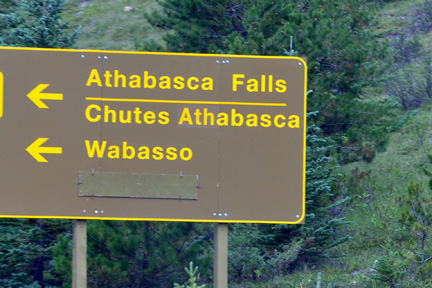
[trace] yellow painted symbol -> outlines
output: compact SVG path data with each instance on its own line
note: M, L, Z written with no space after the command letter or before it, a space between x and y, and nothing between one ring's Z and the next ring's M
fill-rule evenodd
M46 88L50 86L50 84L40 84L35 88L28 94L27 95L30 100L39 108L49 109L49 107L43 102L40 100L63 100L63 94L57 93L42 93Z
M2 72L0 72L0 118L2 118L3 114L3 107L4 99L3 101L4 95L3 91L4 89L3 90L4 82L4 77Z
M46 142L50 138L39 138L31 144L26 150L29 154L35 158L38 162L49 162L44 157L39 154L62 154L62 148L60 147L41 147L42 144Z

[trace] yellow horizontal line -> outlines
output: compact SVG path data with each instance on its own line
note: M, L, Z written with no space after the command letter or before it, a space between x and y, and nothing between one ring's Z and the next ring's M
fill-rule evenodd
M215 57L222 58L226 57L235 58L247 58L270 59L297 60L303 62L306 68L306 62L302 58L295 56L279 56L257 55L241 55L225 54L187 53L163 52L136 51L107 50L85 49L70 49L48 48L43 48L21 47L0 47L0 50L16 50L39 51L44 51L51 52L51 51L60 52L88 53L111 54L130 54L151 55L155 55L166 56L164 55L173 56L182 56Z
M121 221L142 221L165 222L189 222L212 223L246 223L269 224L299 224L302 220L294 221L270 221L248 220L235 220L213 219L189 219L155 218L136 218L114 217L98 217L64 216L48 216L26 215L0 215L0 218L14 218L39 219L52 219L75 220L98 220Z
M232 105L255 106L276 106L283 107L288 105L285 103L267 103L245 102L228 102L206 101L194 101L172 100L167 100L145 99L134 99L112 98L87 97L86 100L91 101L115 102L135 102L156 103L179 104L196 104L219 105Z

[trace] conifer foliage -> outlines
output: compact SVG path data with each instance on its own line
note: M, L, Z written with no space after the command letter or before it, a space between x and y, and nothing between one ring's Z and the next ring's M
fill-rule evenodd
M309 127L307 145L307 213L306 224L300 228L295 226L275 226L272 232L278 244L287 246L291 243L298 243L298 239L305 239L298 254L298 260L308 260L331 256L331 249L350 238L337 232L339 226L346 224L342 214L348 198L338 194L337 186L338 180L335 164L328 158L332 149L318 133L330 136L331 142L338 144L335 148L354 146L349 151L358 151L358 157L373 158L360 147L380 145L383 140L378 132L386 127L387 123L378 121L377 112L381 105L360 100L362 95L364 86L376 72L371 64L374 57L382 56L384 46L376 42L368 27L372 20L372 15L367 10L371 2L345 0L337 1L311 0L305 1L261 0L253 1L231 0L222 1L206 0L159 1L164 8L162 12L155 11L146 16L151 24L167 31L164 45L153 42L144 44L144 50L164 50L172 52L190 52L265 55L294 55L308 58L308 87L311 91L308 96L308 111L318 111L308 122L318 127ZM373 126L373 133L358 139L356 132L362 126ZM380 117L388 112L381 112ZM343 159L345 154L339 153Z
M54 287L62 285L61 277L54 266L53 259L53 250L56 243L58 234L62 234L71 229L70 221L33 219L4 219L0 221L0 287Z
M229 274L233 282L241 283L247 281L264 280L269 282L277 276L285 275L297 267L302 267L304 263L317 263L321 260L341 256L333 248L349 240L350 236L344 232L344 228L348 223L344 216L346 208L350 198L340 192L338 186L340 179L337 166L329 155L331 148L316 126L310 125L307 132L306 193L306 216L304 225L259 225L235 224L230 227L229 244Z
M77 30L73 30L67 23L63 23L61 16L63 9L64 0L24 0L19 2L16 8L9 13L1 15L0 22L0 44L4 46L36 47L41 48L71 48L74 44L77 38Z
M302 240L301 248L298 253L297 264L299 261L308 262L315 261L324 258L339 256L332 251L332 248L350 239L350 236L344 234L342 227L348 223L344 216L346 207L350 198L339 191L337 186L340 180L340 175L337 171L338 167L331 158L329 154L331 148L320 134L320 129L314 126L308 126L307 142L306 183L306 210L305 225L298 226L282 225L277 225L272 228L274 237L279 246L290 245Z
M168 33L165 37L167 44L166 50L173 52L183 52L196 53L209 52L219 50L226 50L224 42L226 36L237 29L244 30L242 27L241 17L244 13L245 6L239 1L221 0L223 1L211 0L208 1L202 0L196 1L161 1L160 3L164 8L164 15L154 11L148 18L151 24L165 30L171 30L175 33ZM163 46L159 46L154 42L149 43L145 43L146 47L151 47L152 50L162 50Z
M209 249L209 237L202 236L193 223L168 223L129 221L88 221L88 287L140 287L144 288L161 287L172 287L173 283L184 277L184 267L192 260L199 265L201 273L207 273L211 259L201 254L203 250ZM59 239L54 251L55 257L55 266L58 271L64 274L64 287L69 287L71 280L71 248L69 235L62 235Z
M308 98L308 108L310 112L318 111L321 113L315 119L315 124L334 140L338 149L349 153L339 153L344 161L364 159L371 160L377 148L386 143L382 136L391 124L384 117L394 111L379 101L367 101L364 97L364 87L375 82L382 68L373 64L376 59L386 57L386 41L376 41L377 36L373 35L369 26L373 23L374 2L363 0L358 1L346 0L336 1L314 0L297 1L271 0L260 0L254 1L232 0L219 1L213 0L161 0L160 4L164 7L164 11L154 11L146 16L151 24L167 31L162 45L152 42L143 44L142 49L152 51L210 53L266 55L294 55L308 58L308 86L311 91ZM370 130L371 133L360 132ZM363 137L358 137L359 132Z
M12 2L14 1L10 0L4 0L0 2L0 13L4 13L6 12L12 8L13 8L13 4Z

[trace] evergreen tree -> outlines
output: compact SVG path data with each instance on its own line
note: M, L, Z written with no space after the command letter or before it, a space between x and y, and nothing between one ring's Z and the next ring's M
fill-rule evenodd
M163 50L173 52L215 53L265 55L294 55L308 58L308 86L311 92L308 96L308 110L313 111L321 111L308 119L308 123L315 123L319 126L308 126L307 147L306 224L301 226L286 225L262 226L263 233L269 236L262 244L260 253L256 255L256 267L261 267L265 250L270 248L279 251L279 258L274 257L270 266L277 270L287 270L293 263L334 256L331 249L350 238L339 231L339 227L347 223L343 217L345 206L350 199L341 194L337 188L339 180L336 164L330 160L329 155L331 150L325 139L319 133L332 136L332 141L346 146L353 145L363 146L367 140L373 143L383 140L380 135L371 134L359 139L356 133L361 125L369 125L374 127L373 131L382 131L389 124L374 115L382 106L364 101L359 101L365 83L372 80L375 71L371 65L373 58L382 55L383 46L375 41L374 36L367 28L372 18L366 8L370 5L365 1L342 0L338 2L318 0L301 1L265 0L249 1L165 0L160 2L164 9L160 12L154 11L146 16L151 24L167 31L164 38L166 47L154 42L144 43L143 50ZM381 115L388 113L382 108ZM240 273L244 272L240 266Z
M386 143L385 136L393 123L391 119L396 107L384 101L369 100L364 97L364 87L376 83L381 71L386 67L379 67L375 61L386 57L387 45L385 41L377 41L377 36L372 33L370 27L373 23L373 3L366 0L356 1L350 0L332 1L316 0L302 1L266 0L249 1L233 0L222 1L208 0L165 0L160 2L164 9L145 15L151 24L165 30L165 46L154 42L145 43L140 49L176 52L212 53L266 55L293 55L307 57L309 71L308 76L308 87L313 92L308 95L308 110L321 112L314 120L316 125L320 127L325 134L331 136L337 147L343 160L350 161L362 159L371 160L376 150Z
M342 194L338 186L341 180L338 171L338 166L330 156L332 148L320 134L320 129L315 126L309 126L307 130L306 193L306 216L304 225L252 225L238 224L230 226L229 255L229 271L231 279L236 282L253 281L259 278L270 280L274 277L290 271L301 263L318 263L319 260L342 256L336 252L334 248L350 239L343 229L349 223L344 216L346 208L350 198Z
M30 219L5 219L0 221L0 287L36 287L59 286L62 284L61 278L53 265L53 257L52 250L57 240L57 235L63 233L71 228L69 221L52 220Z
M34 47L45 48L71 48L74 44L77 38L77 30L72 31L68 24L62 22L61 15L63 8L64 0L22 0L16 8L8 14L1 15L0 22L0 41L1 45L6 46Z
M377 132L387 127L388 123L379 122L380 126L372 123L378 119L372 115L382 106L359 101L364 84L372 79L374 70L370 67L371 59L382 55L382 47L367 28L372 18L366 8L370 5L365 1L335 1L312 0L303 2L278 0L236 1L198 1L186 0L180 1L166 0L160 2L165 10L146 15L151 24L167 30L165 51L178 52L219 53L265 55L295 55L308 57L309 77L308 87L313 91L308 98L308 109L321 112L307 121L318 124L325 134L333 136L333 141L345 146L356 144L360 146L365 144L364 138L371 137L370 141L383 141L378 132L359 139L356 132L361 125L371 125ZM306 224L300 228L293 226L274 226L276 241L285 245L300 238L306 238L298 258L328 256L331 248L348 239L336 234L337 227L346 223L341 215L347 198L339 199L335 187L338 180L334 173L335 166L327 163L329 150L323 138L317 136L314 130L319 128L309 127L307 154L307 211ZM153 49L161 50L165 48L154 43L144 44L144 49ZM374 155L361 155L372 159Z
M14 5L13 0L4 0L0 2L0 14L6 13L6 12L11 10L12 9Z
M272 227L274 238L279 245L285 245L302 240L302 248L299 252L297 261L309 261L338 256L332 252L332 248L350 239L350 236L344 234L340 227L348 223L344 217L346 206L350 198L340 192L337 185L340 181L340 176L337 172L338 167L329 156L331 148L323 137L319 135L319 128L312 126L308 127L306 156L307 154L306 170L306 210L305 225L300 226L280 225Z
M154 42L144 43L144 50L165 50L171 52L210 53L211 52L215 53L226 50L225 40L227 36L234 31L238 30L243 31L242 20L246 6L241 2L247 2L240 0L219 0L177 1L172 0L159 2L163 9L163 14L155 10L149 15L147 13L146 17L152 25L160 28L169 32L164 35L164 39L166 42L166 48Z
M196 284L197 280L198 268L200 267L195 267L194 269L193 262L190 262L189 266L189 270L186 266L185 270L189 277L188 281L183 285L181 285L181 286L177 283L174 284L174 288L204 288L207 286L204 284L199 286Z

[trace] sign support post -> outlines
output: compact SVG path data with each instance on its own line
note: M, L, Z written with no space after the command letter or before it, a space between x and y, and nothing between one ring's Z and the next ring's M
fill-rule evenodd
M80 288L87 287L87 220L73 220L73 236L72 259L72 288Z
M214 287L223 288L228 288L228 223L215 223L214 226L214 273L213 277Z

